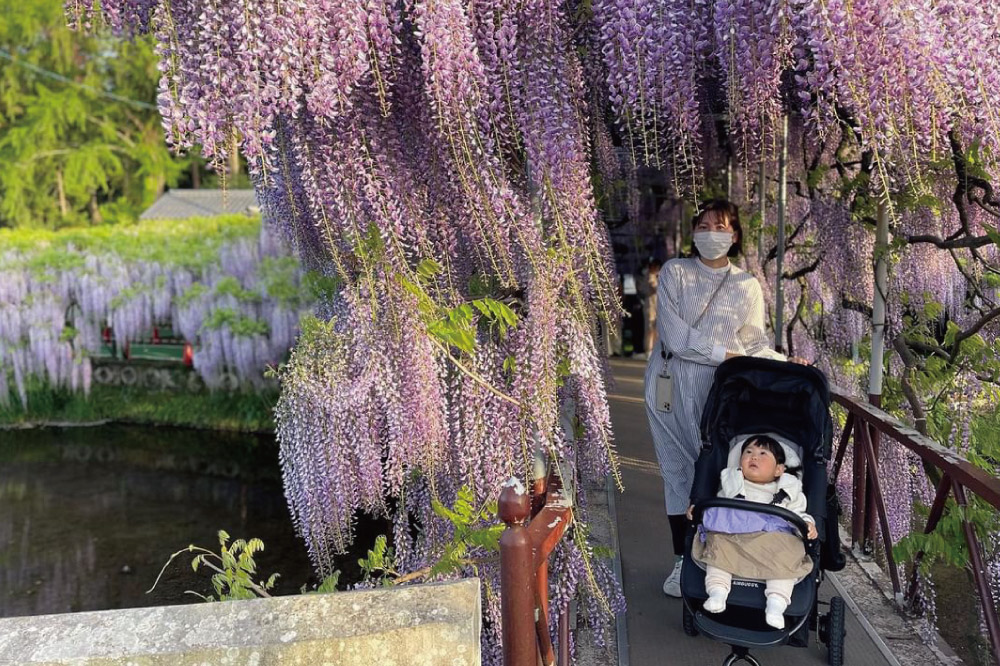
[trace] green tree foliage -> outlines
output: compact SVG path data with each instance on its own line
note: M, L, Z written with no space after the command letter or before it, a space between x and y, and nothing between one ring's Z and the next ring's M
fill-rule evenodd
M151 39L147 37L128 43L99 30L86 34L68 29L61 0L0 0L0 109L0 226L42 226L52 228L88 222L92 224L133 215L149 204L168 186L174 185L189 162L172 156L166 147L155 102L158 74Z

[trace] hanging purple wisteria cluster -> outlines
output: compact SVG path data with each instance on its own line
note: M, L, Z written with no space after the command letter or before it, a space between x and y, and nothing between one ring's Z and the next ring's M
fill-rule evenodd
M271 231L252 220L205 222L201 224L158 222L101 232L16 232L0 237L0 405L9 405L12 392L27 408L29 382L34 378L56 387L90 393L94 358L107 352L101 347L113 340L119 349L152 336L153 328L170 329L193 346L193 365L208 388L235 388L241 385L263 386L265 368L283 361L297 334L300 318L311 306L302 284L299 264Z
M198 143L204 156L221 164L233 149L245 156L268 220L285 231L305 264L336 284L284 371L277 421L286 491L295 521L321 573L333 567L332 555L350 542L356 511L392 512L397 522L395 550L407 568L419 568L449 534L429 509L432 496L450 504L463 484L482 502L496 498L506 478L528 475L536 449L587 479L601 479L614 469L609 415L595 333L596 319L617 317L616 291L605 226L595 207L590 178L591 110L579 48L586 35L576 30L581 3L432 0L393 2L346 0L247 0L206 5L185 0L153 2L100 2L105 20L121 32L152 31L158 38L162 74L159 102L169 143L182 150ZM68 14L83 23L94 21L90 2L69 2ZM576 404L571 427L560 426L560 404ZM421 523L420 538L411 543L410 515ZM492 655L499 641L486 640Z
M782 113L802 113L815 135L838 134L847 125L876 156L881 183L920 182L919 161L948 154L948 132L955 129L968 141L978 137L994 156L1000 154L1000 117L995 112L1000 98L1000 18L979 0L881 2L875 0L597 0L593 3L608 74L609 98L624 129L647 149L637 154L658 156L665 147L667 162L683 167L700 166L691 156L708 123L724 117L735 139L735 147L752 164L762 153L773 156Z

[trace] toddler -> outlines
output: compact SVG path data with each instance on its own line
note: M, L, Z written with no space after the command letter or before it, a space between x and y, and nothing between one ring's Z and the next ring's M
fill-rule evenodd
M797 580L812 572L812 561L806 554L801 540L787 522L761 514L761 520L751 520L746 512L715 508L706 512L702 524L707 531L704 541L696 539L693 557L706 565L705 587L709 597L702 607L706 612L717 613L725 610L733 576L765 580L766 609L765 618L767 624L778 629L784 629L784 612L791 600L792 591ZM786 451L778 441L768 435L756 435L747 439L742 448L737 467L730 466L721 473L721 486L717 496L780 506L799 515L808 524L808 539L816 539L817 533L813 518L806 511L807 505L799 478L786 470Z

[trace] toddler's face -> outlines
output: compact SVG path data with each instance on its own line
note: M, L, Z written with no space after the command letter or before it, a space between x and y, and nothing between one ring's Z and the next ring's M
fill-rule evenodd
M770 483L783 474L785 468L783 464L778 464L772 451L752 443L745 446L740 461L740 467L745 479L755 483Z

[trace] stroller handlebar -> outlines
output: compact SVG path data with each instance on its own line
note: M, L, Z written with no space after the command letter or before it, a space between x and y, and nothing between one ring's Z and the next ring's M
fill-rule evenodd
M695 528L701 524L704 511L710 508L727 508L767 514L782 518L799 530L803 541L809 543L807 522L797 514L787 509L774 505L749 501L744 499L724 498L716 497L697 502L694 506L692 523Z

